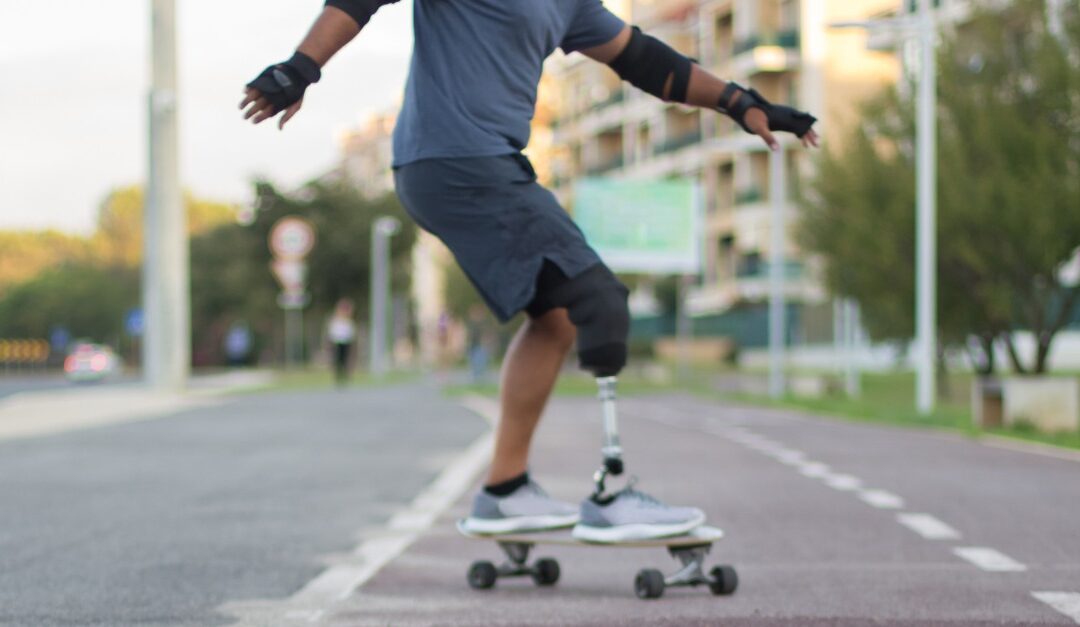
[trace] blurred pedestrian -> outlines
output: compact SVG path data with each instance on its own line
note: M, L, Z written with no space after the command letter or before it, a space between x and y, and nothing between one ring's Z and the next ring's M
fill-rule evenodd
M491 353L492 334L488 322L488 315L483 305L475 304L469 308L466 324L466 336L468 357L471 379L474 384L482 383L486 380L489 361Z
M327 326L327 338L332 350L332 356L336 383L340 388L348 382L350 359L357 336L357 328L354 319L354 306L351 300L343 298L338 301Z
M239 367L249 363L252 347L252 334L246 322L242 321L234 321L226 333L224 343L224 349L228 365L232 367Z

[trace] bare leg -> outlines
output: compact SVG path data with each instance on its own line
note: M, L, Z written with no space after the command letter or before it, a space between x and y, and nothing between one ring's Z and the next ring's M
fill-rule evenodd
M488 485L503 482L526 472L532 436L557 378L562 364L576 337L576 329L570 321L565 309L554 309L535 319L530 319L519 329L506 353L501 378L501 413L495 436L494 458L488 474Z

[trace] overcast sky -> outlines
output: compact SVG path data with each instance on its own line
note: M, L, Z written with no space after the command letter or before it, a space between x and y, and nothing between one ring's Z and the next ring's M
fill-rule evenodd
M98 205L111 188L144 181L149 0L0 0L0 228L55 228L86 233L92 229ZM321 7L322 0L177 0L180 38L182 173L185 186L201 196L247 202L251 178L259 173L287 185L297 184L328 169L336 162L336 133L356 123L363 113L395 105L403 88L411 45L411 1L384 7L357 39L327 66L322 81L309 90L304 109L283 132L264 124L256 128L242 122L237 109L243 86L268 64L288 58Z

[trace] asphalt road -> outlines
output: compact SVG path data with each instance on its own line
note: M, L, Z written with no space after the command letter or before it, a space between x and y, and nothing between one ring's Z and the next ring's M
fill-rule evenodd
M1 374L0 379L0 399L15 394L26 392L43 391L53 389L61 389L68 388L74 385L59 374L28 375L8 374Z
M643 566L674 571L674 563L660 549L543 548L562 563L563 578L555 588L538 589L528 580L502 581L491 591L470 591L463 576L472 559L500 559L496 546L459 537L451 524L467 511L467 499L460 500L430 531L350 598L332 607L322 623L336 625L872 625L1074 625L1080 622L1080 466L1078 462L992 447L958 437L920 431L808 418L785 411L725 407L682 397L621 400L627 471L640 477L639 486L669 501L702 506L728 536L715 547L709 563L735 564L742 581L733 597L711 597L706 590L669 590L661 600L641 602L632 595L633 576ZM551 493L573 501L586 495L597 458L598 420L595 400L555 401L540 433L533 473Z
M364 529L377 528L415 496L456 455L488 427L474 414L445 400L434 390L414 386L387 389L263 394L231 398L221 405L153 420L0 443L0 625L221 625L235 620L220 609L227 603L247 599L287 597L315 576L338 554L349 550Z
M727 534L708 561L736 565L742 582L734 597L712 597L704 590L670 590L659 600L644 602L632 596L632 577L643 566L674 570L674 562L659 549L544 548L562 562L563 578L555 588L539 589L527 580L501 582L493 591L468 589L463 575L472 559L499 559L497 547L457 536L452 521L466 512L469 493L451 504L429 529L423 513L451 490L443 481L487 427L476 415L422 385L386 389L230 396L223 404L162 418L0 443L0 625L223 625L449 625L1076 625L1080 618L1080 462L993 447L950 435L812 418L783 411L729 407L684 397L633 398L620 400L628 472L640 477L639 487L672 502L700 505ZM553 494L571 500L585 497L598 456L598 408L592 399L554 400L539 433L532 472ZM318 591L351 590L364 579L367 583L347 597ZM368 580L366 566L390 560Z

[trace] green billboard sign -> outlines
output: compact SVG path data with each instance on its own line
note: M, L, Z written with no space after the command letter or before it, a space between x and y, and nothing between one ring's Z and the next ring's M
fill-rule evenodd
M700 188L696 181L684 179L642 181L587 178L576 182L574 194L574 218L591 245L614 271L656 274L698 274L702 267L703 218Z

